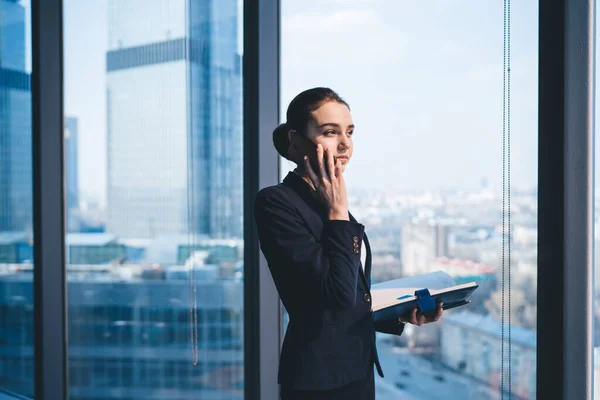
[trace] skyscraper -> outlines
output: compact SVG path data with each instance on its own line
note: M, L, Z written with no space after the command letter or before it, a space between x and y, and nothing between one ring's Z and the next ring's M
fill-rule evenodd
M79 212L79 205L78 158L79 147L78 138L78 119L73 117L65 117L64 136L65 143L64 147L66 196L66 212L67 230L70 232L78 232L81 228L81 216Z
M236 0L132 0L126 2L110 0L108 4L107 102L108 204L107 231L122 237L150 237L191 232L217 238L242 237L242 178L241 59L238 53L238 6Z
M0 40L0 60L2 64L2 68L5 68L20 71L25 71L25 12L24 7L19 4L19 0L1 0L0 17L0 27L1 31Z
M73 117L65 117L65 131L64 135L65 139L65 158L66 180L66 208L68 213L79 208L79 194L78 171L78 119Z
M32 174L31 135L31 90L30 75L26 72L25 59L25 10L16 0L0 0L0 231L32 231Z

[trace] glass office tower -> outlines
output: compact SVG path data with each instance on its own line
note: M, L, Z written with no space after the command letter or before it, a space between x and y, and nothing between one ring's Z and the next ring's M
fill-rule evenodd
M1 0L0 5L0 231L31 231L32 211L32 169L31 146L31 92L30 75L26 72L25 49L25 11L18 1L10 0Z
M201 234L213 238L242 238L242 179L241 62L238 49L238 6L235 0L132 1L108 1L108 50L106 62L107 77L108 205L107 231L122 237L148 238L181 233Z

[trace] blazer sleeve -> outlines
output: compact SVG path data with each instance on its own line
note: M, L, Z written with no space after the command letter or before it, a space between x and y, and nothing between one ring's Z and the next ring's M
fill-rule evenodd
M280 190L262 190L256 197L254 211L261 248L267 260L274 279L291 283L296 287L301 284L301 290L308 296L317 296L320 301L331 308L342 309L355 307L358 271L360 267L360 251L355 253L354 243L358 242L359 250L364 234L364 227L361 223L339 220L329 220L324 222L321 238L317 240L309 230L296 209L289 201L286 194ZM278 285L279 289L284 285Z
M397 318L380 321L374 323L375 330L378 332L395 335L399 336L402 335L404 329L405 323L400 322Z

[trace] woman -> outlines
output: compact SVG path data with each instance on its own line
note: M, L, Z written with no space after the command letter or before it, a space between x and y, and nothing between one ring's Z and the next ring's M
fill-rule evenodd
M349 212L343 173L352 156L354 127L348 104L329 88L315 88L300 93L290 104L287 111L287 122L277 127L273 133L274 146L281 155L297 164L297 168L288 174L281 184L263 189L257 194L254 211L261 246L280 296L290 316L290 320L281 351L278 381L281 385L281 396L283 400L302 399L375 399L373 365L383 377L378 358L375 341L375 330L401 336L405 322L419 325L438 320L442 313L441 303L433 315L420 315L416 309L404 318L376 324L372 320L370 287L371 253L363 225L357 222Z

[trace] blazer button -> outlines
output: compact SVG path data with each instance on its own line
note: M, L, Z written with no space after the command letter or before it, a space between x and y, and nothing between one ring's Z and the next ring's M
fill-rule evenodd
M353 239L354 243L358 243L359 241L359 240L358 236L354 236Z
M360 251L359 248L355 247L354 249L354 253L357 254L359 254Z
M371 297L369 293L365 293L363 297L363 298L366 303L370 303L371 299Z

